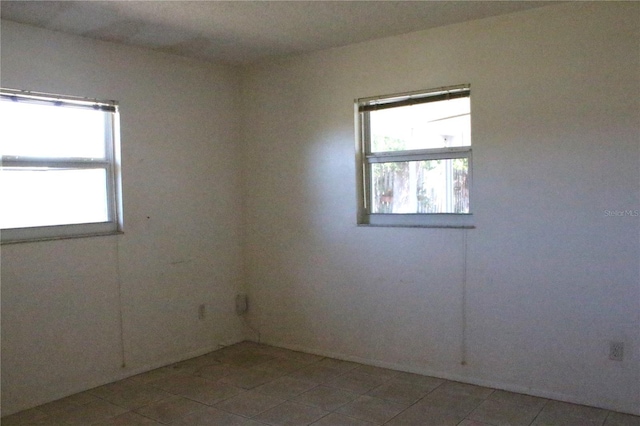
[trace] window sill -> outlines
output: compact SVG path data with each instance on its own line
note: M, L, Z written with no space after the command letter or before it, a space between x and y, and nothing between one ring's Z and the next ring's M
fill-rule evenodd
M8 239L0 241L0 245L7 245L39 242L52 241L72 239L82 238L99 237L121 235L125 233L121 231L109 231L107 232L98 232L79 234L67 235L47 236L43 236L26 238L22 238ZM6 233L3 230L2 233Z
M359 221L358 226L373 227L394 227L417 228L440 228L463 229L474 229L475 226L472 214L373 214L366 215Z
M442 229L476 229L475 225L421 225L399 224L388 224L384 225L380 224L358 224L357 227L384 228L419 228Z

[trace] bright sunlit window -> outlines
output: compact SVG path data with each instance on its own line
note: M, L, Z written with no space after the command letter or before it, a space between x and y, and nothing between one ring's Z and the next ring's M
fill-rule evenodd
M3 198L0 207L0 223L2 242L22 241L115 233L120 229L119 213L118 136L118 105L112 101L100 101L4 89L0 89L0 152L2 159L0 174L0 190Z
M419 92L360 99L356 101L359 134L358 147L360 169L358 177L359 206L358 224L404 226L470 226L471 150L471 128L470 89L468 84Z

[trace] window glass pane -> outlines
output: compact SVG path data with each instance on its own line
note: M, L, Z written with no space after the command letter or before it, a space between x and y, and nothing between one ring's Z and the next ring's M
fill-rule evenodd
M470 99L466 97L444 101L440 101L414 105L384 109L370 112L371 152L378 152L470 146Z
M0 174L0 183L3 200L0 209L0 225L1 229L87 223L108 222L107 189L107 174L105 169L88 169L4 168Z
M93 109L32 103L23 101L3 100L0 103L0 155L45 158L105 158L105 120L110 113Z
M469 192L468 177L469 163L467 157L457 159L447 159L416 161L380 163L371 163L371 195L372 201L371 212L379 214L389 213L400 214L435 213L469 213Z

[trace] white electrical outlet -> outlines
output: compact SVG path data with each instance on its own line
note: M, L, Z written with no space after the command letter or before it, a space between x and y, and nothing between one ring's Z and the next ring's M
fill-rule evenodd
M609 344L609 359L611 360L618 361L622 361L624 357L624 342L614 341L610 341Z
M204 320L206 316L206 306L205 304L201 304L198 308L198 317L200 320Z

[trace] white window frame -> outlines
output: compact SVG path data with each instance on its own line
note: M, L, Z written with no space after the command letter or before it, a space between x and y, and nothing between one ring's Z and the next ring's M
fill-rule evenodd
M37 167L53 169L92 169L101 168L106 171L107 221L103 222L70 224L1 229L0 234L1 244L24 242L118 234L122 232L122 207L120 165L119 112L117 102L51 94L20 90L0 88L0 97L18 102L31 102L60 107L89 108L108 112L104 130L105 158L64 158L1 156L1 168L7 167L16 168L30 168Z
M371 165L377 163L398 162L464 158L468 159L469 199L470 210L472 205L472 150L471 146L386 152L372 152L371 147L370 116L369 112L377 109L397 107L464 97L470 97L470 85L465 84L434 89L356 99L354 108L356 128L356 163L357 175L356 179L358 204L357 213L357 224L363 226L461 228L474 228L471 210L467 213L417 213L413 214L399 213L371 213Z

